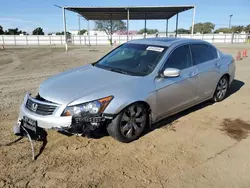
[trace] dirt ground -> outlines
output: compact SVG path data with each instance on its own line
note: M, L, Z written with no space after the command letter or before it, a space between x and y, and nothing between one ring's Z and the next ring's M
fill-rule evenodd
M36 92L38 85L47 78L65 70L95 61L112 48L108 47L88 47L71 49L66 54L62 48L26 48L0 50L0 165L0 187L116 187L169 187L173 188L210 187L239 187L250 188L250 137L248 137L250 123L250 57L236 62L236 78L231 87L228 98L222 102L213 104L210 102L206 102L158 123L155 128L133 143L127 144L120 143L108 136L104 136L98 139L73 136L69 137L52 130L48 131L48 142L35 142L35 152L37 159L32 162L30 144L26 137L14 143L7 145L18 138L12 134L12 126L16 121L20 104L26 91ZM238 50L246 48L250 51L250 45L220 45L220 49L235 56Z

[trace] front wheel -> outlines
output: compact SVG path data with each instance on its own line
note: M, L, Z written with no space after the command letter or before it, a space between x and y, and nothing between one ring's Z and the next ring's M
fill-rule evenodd
M110 136L121 142L127 143L132 141L140 137L146 126L147 122L148 114L147 110L144 105L139 103L135 103L127 107L117 115L117 117L107 126L107 130Z
M219 102L225 99L228 91L229 85L229 81L227 76L223 76L219 81L216 88L213 99L215 103L216 102Z

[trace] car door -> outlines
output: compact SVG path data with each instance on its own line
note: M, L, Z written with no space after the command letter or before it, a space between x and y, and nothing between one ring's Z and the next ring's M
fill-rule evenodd
M205 44L192 44L191 47L192 54L193 60L195 65L197 65L198 71L197 95L199 101L200 100L204 100L211 97L214 93L214 89L219 79L220 75L220 67L218 55L217 50L213 47L209 45Z
M176 68L180 70L180 76L176 77L167 77L169 78L161 77L155 79L156 88L157 118L158 119L173 113L187 107L193 103L196 99L196 91L197 75L198 71L196 66L193 66L190 47L189 45L184 45L176 48L172 52L167 59L164 65L163 70L167 68Z

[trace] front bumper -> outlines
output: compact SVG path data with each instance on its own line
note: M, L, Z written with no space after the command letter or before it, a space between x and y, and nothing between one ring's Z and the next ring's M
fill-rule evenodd
M20 108L19 114L18 121L21 121L23 118L25 116L33 120L36 120L37 122L37 126L45 129L62 128L70 127L70 126L72 122L72 117L70 116L66 117L57 117L53 114L54 115L46 115L48 116L39 115L33 112L26 108L26 103L25 99Z
M102 115L97 116L93 117L83 117L61 116L61 115L66 106L62 105L58 105L52 114L53 115L40 115L32 111L26 107L27 100L30 99L30 100L38 102L37 100L31 97L29 93L27 93L22 104L21 105L19 113L18 121L17 122L17 126L20 126L23 121L23 118L26 117L37 122L37 127L39 127L45 129L55 129L59 131L65 131L71 133L84 133L92 131L104 124L110 117L105 117ZM44 104L48 103L46 104L50 105L52 103L42 102Z

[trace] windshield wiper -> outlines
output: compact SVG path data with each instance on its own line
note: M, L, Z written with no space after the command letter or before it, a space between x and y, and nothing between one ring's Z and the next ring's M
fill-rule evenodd
M122 70L110 67L105 66L101 66L97 64L95 66L100 68L114 72L115 72L127 75L133 75L128 72L123 70Z
M115 72L124 74L129 75L129 73L125 71L119 69L109 68L108 67L109 70Z

